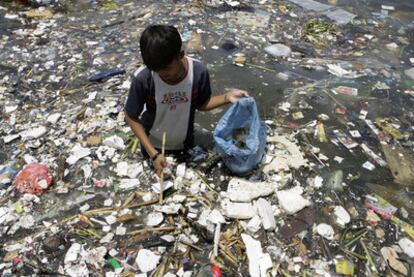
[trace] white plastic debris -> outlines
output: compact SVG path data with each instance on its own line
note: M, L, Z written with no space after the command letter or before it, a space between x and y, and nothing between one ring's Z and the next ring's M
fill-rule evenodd
M240 203L232 202L228 199L224 199L221 203L221 207L223 211L224 215L230 218L243 219L249 219L256 215L255 210L252 204L250 203Z
M140 249L138 253L136 260L136 263L141 271L145 273L154 270L158 264L161 258L161 256L155 254L151 251L146 249Z
M142 171L143 173L143 168L142 164L138 163L130 164L124 161L122 162L117 163L115 171L116 171L118 176L123 177L136 178Z
M119 150L123 150L125 147L125 146L124 142L122 138L116 135L109 137L103 140L103 145L114 148Z
M407 238L402 238L398 243L401 248L405 254L409 256L410 258L414 258L414 242L410 240Z
M102 237L100 241L98 242L102 244L104 243L108 243L111 242L114 236L114 234L112 233L108 233L103 237Z
M13 135L8 135L3 137L3 139L4 143L8 143L11 142L20 137L20 134L11 134Z
M381 5L381 9L384 10L394 11L395 9L395 7L394 6L386 5Z
M303 154L298 146L286 137L276 135L268 138L268 143L272 143L277 145L279 149L276 149L276 154L271 163L264 166L263 172L267 174L273 171L277 172L282 170L285 171L289 171L289 167L290 168L298 169L303 166L306 167L307 165L307 160L303 156Z
M177 214L179 210L182 206L181 204L174 203L170 203L167 205L163 205L161 208L161 212L167 214Z
M179 177L184 178L186 171L186 164L184 163L182 163L178 165L176 169L176 176Z
M261 217L257 215L250 219L250 221L246 224L245 222L241 221L242 226L250 233L254 234L255 233L259 231L262 225L262 220L259 218Z
M211 211L211 212L207 217L207 221L213 224L221 224L226 222L225 219L219 210L215 209Z
M29 214L27 215L23 215L25 216L20 217L18 224L21 227L25 229L29 229L35 224L35 220L33 216Z
M274 230L276 228L276 224L272 208L269 202L263 198L259 198L256 203L257 209L260 217L262 221L263 226L265 230L270 231Z
M334 214L336 218L336 223L342 227L345 227L351 220L351 218L348 212L341 206L336 206L334 209Z
M268 46L263 50L269 54L275 57L286 57L290 56L291 52L291 51L290 47L283 44L274 44L269 46Z
M346 70L341 67L340 65L334 64L329 64L327 65L328 69L328 72L336 76L340 77L349 78L353 78L357 77L356 74L356 72L350 70Z
M386 48L389 50L394 51L398 49L399 48L398 44L397 44L394 42L386 44Z
M73 243L69 249L68 250L65 256L64 261L65 264L76 261L81 250L81 245L78 243Z
M338 164L343 163L341 162L345 159L344 158L337 156L335 156L334 158L334 162L335 160Z
M0 225L4 223L6 221L8 213L9 213L9 209L6 207L0 207Z
M221 223L217 223L219 224L216 224L216 228L214 234L214 240L213 253L214 257L218 256L218 251L220 238L221 230Z
M61 115L60 113L56 113L49 115L47 118L47 120L49 123L56 124L56 122L60 119Z
M119 225L116 229L115 234L119 236L122 236L126 234L126 227L120 226Z
M80 261L82 262L71 264L65 264L65 269L66 275L70 276L83 277L87 277L89 276L89 272L88 267L85 261Z
M323 178L321 176L317 175L314 179L314 184L315 188L321 188L323 185Z
M375 165L368 161L367 161L361 166L364 168L370 171L372 171L376 168Z
M162 223L164 219L164 217L162 213L160 212L152 212L147 215L146 221L146 225L151 227L156 226Z
M276 192L279 203L284 210L285 210L287 214L294 214L307 206L311 205L310 201L302 197L303 190L300 186L296 186L296 187L286 190Z
M90 205L87 203L85 204L78 209L83 213L90 209Z
M23 140L27 140L34 139L38 138L44 135L47 131L46 127L42 126L41 126L34 128L21 132L20 135Z
M80 145L81 144L76 144L73 148L72 147L71 154L66 160L66 162L71 165L75 164L77 161L85 157L90 155L90 153L91 153L89 148L85 148Z
M81 168L84 173L84 177L86 181L89 177L90 177L92 173L92 169L90 165L88 164L84 164Z
M104 206L107 207L112 206L113 202L113 199L111 198L109 198L104 201Z
M272 267L272 262L269 254L263 252L260 241L254 239L250 236L246 234L241 234L242 239L246 247L246 253L248 257L249 263L249 273L251 277L265 277L268 269Z
M267 196L271 194L275 191L276 185L274 184L262 182L251 182L243 179L237 178L232 178L228 185L227 192L222 194L228 198L232 201L237 202L250 202L255 199L262 197Z
M117 218L113 215L108 215L110 216L106 216L105 219L108 224L111 225L117 222Z
M107 250L104 246L100 246L100 247L95 248L88 251L87 252L85 259L87 263L92 265L96 268L100 268L105 262L104 256L106 255L107 251Z
M333 227L325 223L320 223L316 228L317 233L321 236L329 240L332 240L334 237L335 233Z
M174 186L174 183L171 181L164 181L163 186L163 191L165 191ZM160 183L154 183L152 186L153 191L157 193L160 193Z
M129 179L121 179L120 181L119 188L123 190L130 190L139 186L140 182L139 179L133 178Z
M12 105L14 106L5 106L5 107L4 109L5 113L11 113L17 110L18 106L16 105Z

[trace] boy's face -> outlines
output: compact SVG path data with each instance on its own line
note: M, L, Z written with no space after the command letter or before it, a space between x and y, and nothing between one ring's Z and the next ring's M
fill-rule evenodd
M186 73L186 69L182 61L182 59L184 56L184 52L181 52L168 66L163 69L162 69L157 72L163 81L164 81L170 84L174 84L180 81L184 78Z

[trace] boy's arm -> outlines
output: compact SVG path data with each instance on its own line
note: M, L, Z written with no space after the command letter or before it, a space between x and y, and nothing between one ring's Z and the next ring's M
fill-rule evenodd
M237 89L233 89L231 90L225 94L220 95L211 97L210 96L209 100L199 107L198 108L199 110L204 111L208 111L221 106L228 103L233 103L237 102L240 98L247 97L249 96L247 91Z
M145 131L144 127L143 126L137 119L132 116L130 116L125 110L125 116L127 124L130 126L134 134L138 137L139 141L143 147L144 147L151 159L156 159L152 161L157 175L160 176L162 169L167 166L167 163L164 156L163 155L158 153L158 152L151 143L148 136Z
M148 154L151 158L157 154L157 150L154 148L149 139L148 135L147 135L143 126L137 119L132 116L129 115L127 111L125 111L126 121L127 123L131 128L134 134L138 137L139 141L143 147L144 147Z

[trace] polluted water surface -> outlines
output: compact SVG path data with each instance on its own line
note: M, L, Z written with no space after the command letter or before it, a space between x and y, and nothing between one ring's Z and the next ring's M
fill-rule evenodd
M411 276L414 255L414 162L413 158L414 86L414 3L407 1L338 0L232 1L206 0L202 1L56 0L7 0L0 3L0 168L0 271L2 276L336 276ZM228 167L228 158L218 152L212 135L229 105L206 112L197 112L195 118L195 146L184 156L167 156L168 166L161 181L154 173L151 162L142 156L140 143L125 121L123 110L134 72L143 64L139 48L140 33L150 24L175 25L181 34L186 55L201 61L208 69L214 96L233 88L245 89L254 98L266 135L265 152L252 170L241 176ZM234 129L226 139L233 140L238 148L245 150L249 128Z

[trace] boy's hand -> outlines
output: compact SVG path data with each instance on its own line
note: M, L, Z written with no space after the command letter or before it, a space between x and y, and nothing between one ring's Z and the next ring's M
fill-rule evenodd
M238 101L240 99L245 97L249 97L249 95L247 91L237 89L233 89L226 93L226 102L234 103Z
M164 168L168 166L168 164L165 158L162 154L159 154L153 162L153 164L155 172L159 178L161 176L161 172L162 172Z

